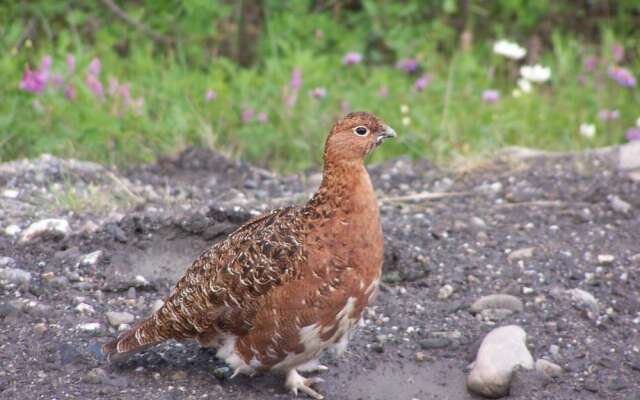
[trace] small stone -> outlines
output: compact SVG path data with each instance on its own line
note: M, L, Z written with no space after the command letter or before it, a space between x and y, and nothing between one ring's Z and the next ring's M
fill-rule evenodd
M127 324L120 324L117 328L118 332L123 332L129 330L131 327L131 325Z
M172 374L171 377L172 380L184 380L187 378L187 374L185 371L179 370Z
M79 262L80 266L96 266L102 257L103 254L102 250L98 250L91 253L86 254L81 257Z
M555 345L551 345L549 349L549 352L554 359L557 360L559 359L560 355L560 350L559 346L554 344Z
M105 314L110 325L117 328L120 324L129 324L134 321L134 316L127 312L120 312L110 311Z
M485 221L482 218L475 216L470 219L471 224L477 228L483 229L487 227L487 225Z
M440 288L438 294L438 299L442 300L446 300L447 299L453 294L454 290L454 289L450 284L446 284Z
M434 337L432 338L428 338L420 340L419 344L421 348L425 350L438 349L447 347L451 344L451 340L446 337Z
M577 303L581 306L585 307L596 315L599 311L599 305L597 299L590 293L584 290L577 288L566 290L565 293L569 295L571 299Z
M513 372L519 366L528 369L534 369L534 361L526 345L526 333L520 326L511 325L497 328L488 333L481 343L474 365L467 379L467 385L470 391L485 396L494 398L504 396L508 394Z
M417 362L423 362L426 360L426 356L424 352L420 351L418 351L417 353L416 351L415 357Z
M491 295L483 296L477 300L471 305L470 310L473 313L478 313L484 310L491 309L506 309L515 312L519 312L523 311L523 304L521 300L513 295L503 294L493 294Z
M493 308L489 309L485 309L481 311L478 315L481 320L488 321L500 321L505 319L514 313L514 311L510 309L498 308Z
M107 378L107 374L105 370L101 368L94 368L88 372L84 379L85 382L92 384L100 384L104 382Z
M610 265L614 262L615 258L613 255L605 254L601 254L597 256L598 264L603 265Z
M632 141L623 145L619 146L618 168L622 170L631 170L640 168L640 141Z
M625 214L629 213L632 209L633 208L631 204L623 200L619 197L616 195L610 195L608 198L610 206L614 211Z
M24 231L22 233L20 240L21 243L26 243L38 237L55 238L60 238L66 236L70 230L69 223L63 219L45 219L33 223Z
M95 313L95 309L90 305L85 303L80 303L75 307L75 311L81 314L90 315L94 314Z
M42 334L46 333L48 329L48 325L45 323L38 323L33 326L33 328L34 332L38 334Z
M220 368L216 368L213 370L213 374L217 379L221 380L225 379L228 374L230 371L231 370L227 367L218 367Z
M551 378L558 376L562 373L562 368L558 365L550 361L543 359L538 359L535 364L535 369L546 377Z
M12 224L10 225L9 225L4 229L4 233L8 236L12 237L16 237L22 230L18 225Z
M164 304L163 300L157 299L152 303L151 308L152 313L154 313L160 309Z
M77 329L83 332L95 333L96 332L100 331L101 327L100 323L94 322L92 323L85 323L77 325Z
M4 191L3 189L2 195L3 197L11 199L15 199L17 198L19 194L19 190L15 189L5 189Z
M0 280L5 280L11 283L16 284L26 284L30 282L32 277L30 272L21 269L15 268L2 268L0 271Z
M149 284L149 282L144 276L140 275L136 275L134 279L136 285L141 286L148 286Z
M1 257L0 258L0 267L14 267L16 264L16 260L10 257L3 256Z
M512 263L519 260L526 259L533 257L534 252L535 248L533 247L525 247L527 248L516 249L518 250L511 251L507 257L508 263Z

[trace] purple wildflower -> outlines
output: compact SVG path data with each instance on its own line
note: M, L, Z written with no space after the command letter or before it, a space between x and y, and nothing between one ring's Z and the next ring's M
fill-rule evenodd
M24 71L22 79L20 83L19 88L24 91L37 94L43 92L46 86L46 78L41 71L37 70L32 70L27 66Z
M630 88L635 87L637 83L636 79L631 72L631 71L625 68L617 66L611 66L608 71L609 77L617 82L621 86Z
M132 103L132 99L130 93L130 86L129 82L124 84L120 85L119 92L120 97L123 99L123 104L124 108L128 108L131 104Z
M63 85L64 83L64 79L61 74L60 74L55 73L50 76L49 81L54 85L59 87Z
M205 94L205 102L210 102L216 99L217 95L215 91L211 89L208 89Z
M241 119L243 123L250 123L253 118L254 114L254 110L250 108L244 108L241 115Z
M627 130L625 136L628 141L640 141L640 127L632 127Z
M625 51L623 46L619 43L614 43L612 47L612 53L613 59L615 63L619 63L624 59Z
M342 62L342 64L348 66L357 64L361 63L363 58L361 54L356 52L349 52L343 57Z
M416 72L419 66L418 61L414 58L410 58L401 60L397 63L397 67L405 72L410 74Z
M75 56L72 54L68 54L67 57L66 61L67 65L67 71L69 75L73 74L75 72L76 66Z
M585 60L583 65L585 70L589 72L594 71L598 65L598 61L597 57L593 56L588 56Z
M598 115L600 120L604 122L618 119L620 114L618 110L610 110L604 109L600 111L599 111Z
M101 70L101 62L99 58L95 57L91 61L88 67L88 73L96 77L100 74Z
M378 91L378 96L381 97L386 98L389 94L389 90L387 86L381 86Z
M260 123L264 124L268 123L269 118L267 113L263 111L263 112L258 113L256 117L256 121Z
M46 81L48 78L51 68L52 64L52 60L51 56L47 55L43 56L43 57L41 61L40 71L44 76Z
M302 74L300 69L296 68L294 68L292 72L292 74L290 82L290 87L292 91L297 92L300 88L302 85Z
M87 74L85 81L85 83L89 89L95 96L100 98L103 97L103 86L99 79L94 75L92 74Z
M482 94L482 99L485 103L492 104L498 102L500 99L500 92L496 90L488 89L489 90L485 90Z
M76 90L74 85L72 84L68 84L64 89L64 96L70 101L74 101L76 97Z
M432 80L432 76L429 74L425 74L416 80L414 84L414 88L415 90L420 92L424 90L429 84Z
M327 93L326 89L322 87L318 87L308 92L310 97L318 99L326 97Z

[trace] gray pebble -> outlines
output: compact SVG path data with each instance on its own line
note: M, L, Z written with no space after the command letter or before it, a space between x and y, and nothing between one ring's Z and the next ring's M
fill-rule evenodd
M493 309L503 309L510 310L514 312L519 312L523 311L523 304L521 300L513 295L503 294L494 294L485 296L478 299L471 305L470 310L473 313L479 313L484 310Z
M117 328L120 324L129 324L134 321L134 316L127 312L120 312L110 311L105 314L110 325Z
M30 282L32 277L31 273L27 271L21 269L15 268L2 268L0 271L0 280L6 280L14 284L25 284Z

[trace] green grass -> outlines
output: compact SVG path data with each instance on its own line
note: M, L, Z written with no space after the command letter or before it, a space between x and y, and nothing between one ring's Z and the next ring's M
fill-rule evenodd
M417 55L424 70L434 78L423 93L413 90L415 78L388 64L343 66L340 59L349 50L364 52L357 35L351 35L322 15L306 21L308 28L288 15L271 19L267 37L261 42L261 60L254 68L241 68L225 58L215 58L205 66L191 66L175 54L156 55L150 42L132 42L128 57L122 59L112 48L113 38L98 36L95 47L84 46L81 40L70 40L63 44L46 42L0 54L0 161L47 153L114 164L151 161L160 153L174 152L193 144L206 146L285 172L319 164L325 135L343 108L372 111L396 129L400 136L374 153L373 161L406 154L446 162L458 157L483 156L509 144L556 150L580 149L624 142L624 133L640 115L640 95L637 88L622 88L606 76L613 36L609 34L600 46L582 44L570 36L554 36L551 50L544 52L539 62L552 68L552 81L534 87L533 92L516 98L510 92L516 87L517 63L491 53L492 42L477 43L470 51L444 54L431 47L427 36L399 56ZM17 89L25 63L38 64L43 53L53 55L53 71L64 72L66 53L71 52L77 57L77 72L67 79L77 87L77 99L68 102L61 90L49 89L39 96ZM111 99L99 100L84 86L85 68L95 55L102 59L101 79L106 89L110 75L130 84L133 97L143 96L146 102L141 115L130 112L117 116ZM284 106L283 94L295 67L302 71L303 84L294 107ZM584 74L584 83L578 82L586 55L597 55L602 61L596 72ZM244 108L267 113L269 122L241 122ZM497 104L484 104L481 99L482 91L490 88L500 90L502 98ZM615 109L620 110L620 119L606 123L598 120L598 110ZM598 134L591 140L579 135L580 123L596 123ZM306 93L316 87L325 87L328 97L315 100ZM204 97L208 87L216 91L217 98L207 104ZM624 64L638 76L640 63L636 60ZM639 52L637 42L627 42L627 53ZM325 35L320 39L314 39L315 26L321 26ZM381 87L388 87L387 97L377 95ZM391 42L402 40L401 34L389 37ZM409 107L407 114L401 113L401 104ZM402 124L408 116L410 124Z

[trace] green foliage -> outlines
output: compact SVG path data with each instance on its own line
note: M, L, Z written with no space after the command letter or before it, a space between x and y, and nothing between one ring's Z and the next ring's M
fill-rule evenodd
M609 19L596 25L596 32L571 31L558 24L546 33L548 19L588 18L591 14L566 2L506 0L488 1L286 1L267 0L254 2L141 0L119 4L131 19L144 22L144 30L134 27L108 9L103 1L69 1L26 1L0 6L0 134L0 160L46 152L116 164L152 160L159 153L175 151L191 144L205 145L283 170L300 169L319 162L324 137L333 120L347 110L367 109L383 117L401 136L375 153L374 160L405 154L445 161L454 157L487 153L506 145L521 145L553 149L573 149L623 142L625 130L640 116L638 88L622 88L606 76L614 42L625 45L624 65L638 76L640 43L630 24L639 7L632 2L618 2ZM541 35L544 47L534 60L553 69L552 82L535 85L532 93L513 98L519 64L491 53L493 41L505 37L525 43L531 35ZM102 61L101 81L107 93L110 77L129 84L132 98L145 98L141 110L126 107L118 95L95 96L86 85L87 66L95 56ZM65 78L63 86L50 85L44 93L33 95L17 88L26 65L36 68L44 54L53 56L53 71ZM293 107L286 104L291 91L290 82L293 69L302 71L302 84ZM415 56L422 70L411 76L395 67L398 60ZM342 58L350 50L364 54L364 64L342 66ZM591 141L578 133L580 123L596 123L598 133ZM499 89L502 99L494 105L482 102L482 94L485 89ZM233 60L241 52L254 51L252 67L241 67ZM598 110L620 110L620 119L609 122L598 121ZM584 72L583 63L590 54L602 60L595 72ZM414 82L425 73L433 78L424 92L414 90ZM468 50L460 48L460 34L466 30L475 34ZM73 74L66 73L66 54L74 54L78 66ZM328 96L316 99L307 94L316 88L325 88ZM64 97L64 86L76 87L75 100ZM240 22L245 21L249 39L242 40ZM209 88L217 93L216 99L206 102L205 95ZM250 121L243 121L243 113L254 112ZM246 11L244 3L263 8ZM256 116L265 113L266 122Z

